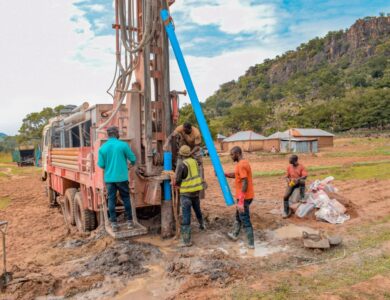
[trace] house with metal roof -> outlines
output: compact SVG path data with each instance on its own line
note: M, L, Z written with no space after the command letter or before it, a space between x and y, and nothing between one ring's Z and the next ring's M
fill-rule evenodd
M224 152L228 152L235 146L239 146L242 150L247 152L264 150L263 149L265 137L259 134L252 131L242 131L229 136L231 137L225 138L222 142L222 148Z
M218 133L217 136L217 141L222 141L227 138L227 137L223 135Z
M294 128L287 130L283 133L290 135L295 138L302 138L313 139L313 138L318 140L318 148L333 147L334 143L334 136L333 134L328 132L321 129L303 128Z
M328 147L332 147L333 143L334 135L330 133L320 129L293 128L282 132L276 132L272 135L268 136L264 142L264 151L274 152L285 152L287 148L291 148L294 152L317 152L321 148Z
M280 151L281 141L283 138L287 138L290 136L289 135L283 132L275 132L275 133L267 137L264 141L264 145L263 150L269 152L278 152Z

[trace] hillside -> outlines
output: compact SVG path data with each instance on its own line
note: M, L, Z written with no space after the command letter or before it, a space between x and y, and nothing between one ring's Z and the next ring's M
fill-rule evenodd
M289 51L282 55L251 67L237 80L224 83L202 106L213 130L227 134L238 130L253 129L260 132L269 133L275 130L281 130L291 126L298 127L317 127L337 132L357 128L382 128L390 125L390 17L368 17L356 21L349 29L328 33L325 37L313 39L301 45L294 51ZM183 118L189 117L190 107L182 108Z
M0 133L0 141L4 139L7 135L1 132Z

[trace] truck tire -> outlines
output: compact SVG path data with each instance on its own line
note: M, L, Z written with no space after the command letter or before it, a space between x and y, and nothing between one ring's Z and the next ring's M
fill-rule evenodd
M96 217L95 212L88 209L84 209L82 196L80 192L75 193L74 202L74 211L76 226L79 232L88 232L94 230L96 227Z
M65 217L69 225L75 225L74 206L74 199L76 192L77 194L77 189L75 188L68 188L65 193L64 206L64 211Z

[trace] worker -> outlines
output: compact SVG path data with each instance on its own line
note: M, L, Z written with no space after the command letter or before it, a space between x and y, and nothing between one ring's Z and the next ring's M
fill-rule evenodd
M254 191L251 166L247 160L243 159L242 148L236 146L231 149L230 154L232 160L238 164L236 164L234 173L225 173L226 178L235 178L235 187L237 203L236 208L235 222L234 223L232 232L228 232L228 237L237 242L242 225L246 232L249 249L254 249L254 238L253 227L251 223L249 207L253 200L254 196Z
M115 210L117 192L118 190L124 205L127 221L127 226L129 229L133 228L132 214L129 189L128 165L127 161L130 161L131 165L135 165L136 161L136 157L127 143L119 140L119 131L117 127L113 126L107 129L108 140L100 148L98 154L98 166L104 170L104 181L106 185L108 196L108 206L112 230L115 232L119 230L119 226L117 222L116 209Z
M199 129L193 126L189 122L185 122L184 124L179 126L168 136L163 148L164 148L164 152L168 150L168 146L171 141L173 137L177 137L179 141L178 142L179 150L182 145L188 145L191 150L190 155L197 160L200 165L201 163L201 155L200 151L201 149L200 145L202 140L201 135Z
M283 218L288 218L291 213L289 206L289 199L295 189L300 188L300 195L303 200L305 193L305 182L308 175L306 168L298 162L298 155L292 155L289 159L289 165L287 168L286 176L287 186L286 191L284 197L284 205Z
M181 161L175 171L176 179L175 187L179 188L182 213L181 234L181 246L188 247L192 245L191 240L191 207L193 208L199 224L199 228L204 231L205 227L205 223L201 211L199 194L203 189L202 180L199 173L199 167L195 159L191 157L191 150L189 146L183 145L179 150L179 154L181 157Z
M168 150L169 143L171 142L172 138L176 137L179 150L181 146L185 145L189 146L191 150L190 154L197 162L199 166L199 170L203 185L204 189L208 187L204 180L204 176L203 163L200 145L202 141L201 134L198 128L194 127L189 122L185 122L184 124L179 126L168 136L163 148L164 152ZM204 190L200 194L200 198L204 199L205 195ZM180 156L177 161L177 165L181 164L180 163Z

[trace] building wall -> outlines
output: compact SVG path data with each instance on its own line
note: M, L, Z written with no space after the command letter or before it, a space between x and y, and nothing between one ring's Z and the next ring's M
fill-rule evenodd
M229 152L233 147L237 146L241 147L242 150L246 152L259 151L263 150L264 145L264 141L262 140L260 141L242 141L230 142L226 142L222 143L223 152Z
M318 141L316 140L314 141L291 141L291 152L296 153L314 153L318 152ZM287 140L282 140L281 143L281 152L285 153L289 151L290 142Z
M223 150L222 146L222 142L216 141L214 141L214 145L217 151L218 152L222 152Z
M314 138L318 140L318 147L321 148L329 147L333 147L334 143L333 144L334 138L333 136L327 137L311 137L299 136L299 138Z
M269 140L264 140L264 145L263 150L269 152L271 151L272 147L276 147L275 148L278 153L280 150L280 139L267 139Z

